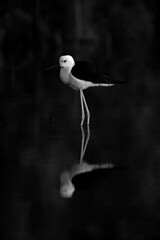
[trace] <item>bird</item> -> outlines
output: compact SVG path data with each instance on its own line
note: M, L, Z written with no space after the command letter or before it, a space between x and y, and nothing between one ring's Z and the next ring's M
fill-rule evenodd
M44 69L45 71L51 69L55 67L60 67L60 78L64 84L65 84L72 88L72 89L80 91L81 113L82 111L81 120L81 126L83 125L85 117L85 111L86 109L87 117L87 125L89 125L90 121L90 112L84 95L83 91L91 87L109 87L115 85L115 83L122 83L122 80L121 82L117 81L110 81L112 77L108 75L102 74L103 73L97 71L94 65L90 63L82 61L75 61L71 55L64 55L59 58L59 65L57 64L48 68Z
M96 70L92 64L85 62L82 61L76 62L75 61L71 55L64 55L59 58L60 74L60 78L64 84L66 84L73 89L76 90L80 91L80 98L82 115L81 116L81 126L83 125L85 117L85 113L84 109L86 110L87 116L87 125L89 125L90 121L90 114L89 110L83 91L91 87L109 87L114 85L114 83L103 83L99 82L99 81L110 78L110 76L104 75L100 73ZM94 83L92 80L97 79L98 83Z

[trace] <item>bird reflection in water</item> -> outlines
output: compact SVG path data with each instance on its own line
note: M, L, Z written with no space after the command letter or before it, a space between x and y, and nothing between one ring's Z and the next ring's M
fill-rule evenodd
M90 164L86 162L83 160L86 150L89 140L90 136L90 132L89 125L87 127L87 136L85 136L85 134L83 126L81 126L82 139L81 144L80 160L79 163L76 163L72 165L69 169L63 171L60 175L60 192L61 196L65 198L69 198L72 197L75 190L75 187L73 183L72 184L72 179L77 175L85 173L90 172L96 169L109 169L114 168L114 165L112 163L94 164Z

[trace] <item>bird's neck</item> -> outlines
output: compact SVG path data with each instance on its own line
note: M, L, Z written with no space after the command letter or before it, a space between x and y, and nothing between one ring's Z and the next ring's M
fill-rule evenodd
M60 72L60 76L61 80L65 83L68 83L70 74L71 74L71 69L73 68L65 68L61 67Z

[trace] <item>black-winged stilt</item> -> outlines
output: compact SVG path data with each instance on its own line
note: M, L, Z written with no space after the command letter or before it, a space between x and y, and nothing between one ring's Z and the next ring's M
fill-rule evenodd
M63 82L63 83L68 85L75 90L79 90L80 92L80 97L82 114L81 121L81 126L83 125L85 116L84 109L85 108L86 109L87 117L87 123L89 126L90 118L90 114L85 97L83 91L84 90L90 87L107 87L112 86L115 84L113 83L100 83L105 79L111 78L96 71L93 65L85 62L75 62L72 56L68 55L64 55L66 56L61 56L59 60L59 64L61 68L60 71L60 77ZM94 83L93 81L95 78L98 82L99 83Z
M68 55L64 55L59 58L59 65L57 65L57 64L46 69L44 70L49 70L55 67L60 66L60 77L63 83L69 85L72 89L81 91L80 92L80 97L82 114L81 121L81 126L83 125L85 116L84 109L85 108L87 115L87 125L89 125L90 119L90 114L85 97L83 91L84 90L91 87L107 87L112 86L116 83L117 84L124 83L121 81L112 81L113 79L109 76L103 74L97 71L93 65L87 62L79 61L75 62L72 56ZM107 84L106 80L107 82L110 78L110 83L108 82Z

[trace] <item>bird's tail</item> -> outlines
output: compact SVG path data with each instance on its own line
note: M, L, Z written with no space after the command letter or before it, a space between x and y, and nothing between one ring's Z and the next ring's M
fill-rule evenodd
M91 87L109 87L114 85L115 84L107 83L94 83L89 86Z
M110 163L106 163L102 164L95 164L91 165L93 169L91 170L96 169L110 169L115 167L114 164Z

